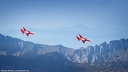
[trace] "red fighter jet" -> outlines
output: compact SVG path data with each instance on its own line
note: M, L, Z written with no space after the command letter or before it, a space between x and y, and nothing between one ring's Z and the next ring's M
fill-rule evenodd
M30 31L27 31L26 28L23 27L23 29L21 29L22 34L24 34L25 33L28 37L29 35L30 34L34 35L34 33Z
M84 44L86 41L90 42L92 41L86 38L84 38L79 34L80 35L76 36L79 42L81 40Z

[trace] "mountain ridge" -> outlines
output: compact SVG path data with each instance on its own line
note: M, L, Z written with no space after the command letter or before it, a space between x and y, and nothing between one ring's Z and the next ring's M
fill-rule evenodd
M119 60L124 61L128 61L128 39L125 39L123 38L119 40L113 40L108 43L104 42L99 45L91 46L89 46L86 48L83 47L78 49L74 49L62 46L63 45L53 45L39 44L27 41L24 41L20 39L11 37L9 36L5 36L1 34L0 35L0 55L11 55L23 58L29 58L48 53L57 52L63 54L65 58L69 60L70 61L80 63L89 63L106 62L110 62Z

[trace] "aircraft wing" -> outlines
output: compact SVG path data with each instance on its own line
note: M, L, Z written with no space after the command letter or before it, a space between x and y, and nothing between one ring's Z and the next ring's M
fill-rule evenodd
M83 38L82 35L79 34L80 38Z
M83 43L85 43L85 40L82 40Z
M30 36L28 35L30 34L26 33L27 36Z

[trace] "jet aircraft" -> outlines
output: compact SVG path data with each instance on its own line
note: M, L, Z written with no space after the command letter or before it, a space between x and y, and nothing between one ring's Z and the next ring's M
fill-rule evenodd
M83 38L82 35L78 34L80 35L76 36L79 42L81 40L84 44L86 41L90 42L92 41L86 38Z
M23 29L21 29L22 34L26 34L28 37L29 35L30 34L34 35L34 33L30 31L28 31L24 26Z

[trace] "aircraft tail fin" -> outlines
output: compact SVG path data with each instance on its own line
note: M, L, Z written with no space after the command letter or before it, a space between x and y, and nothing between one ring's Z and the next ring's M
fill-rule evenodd
M24 34L24 30L21 29L22 34Z

